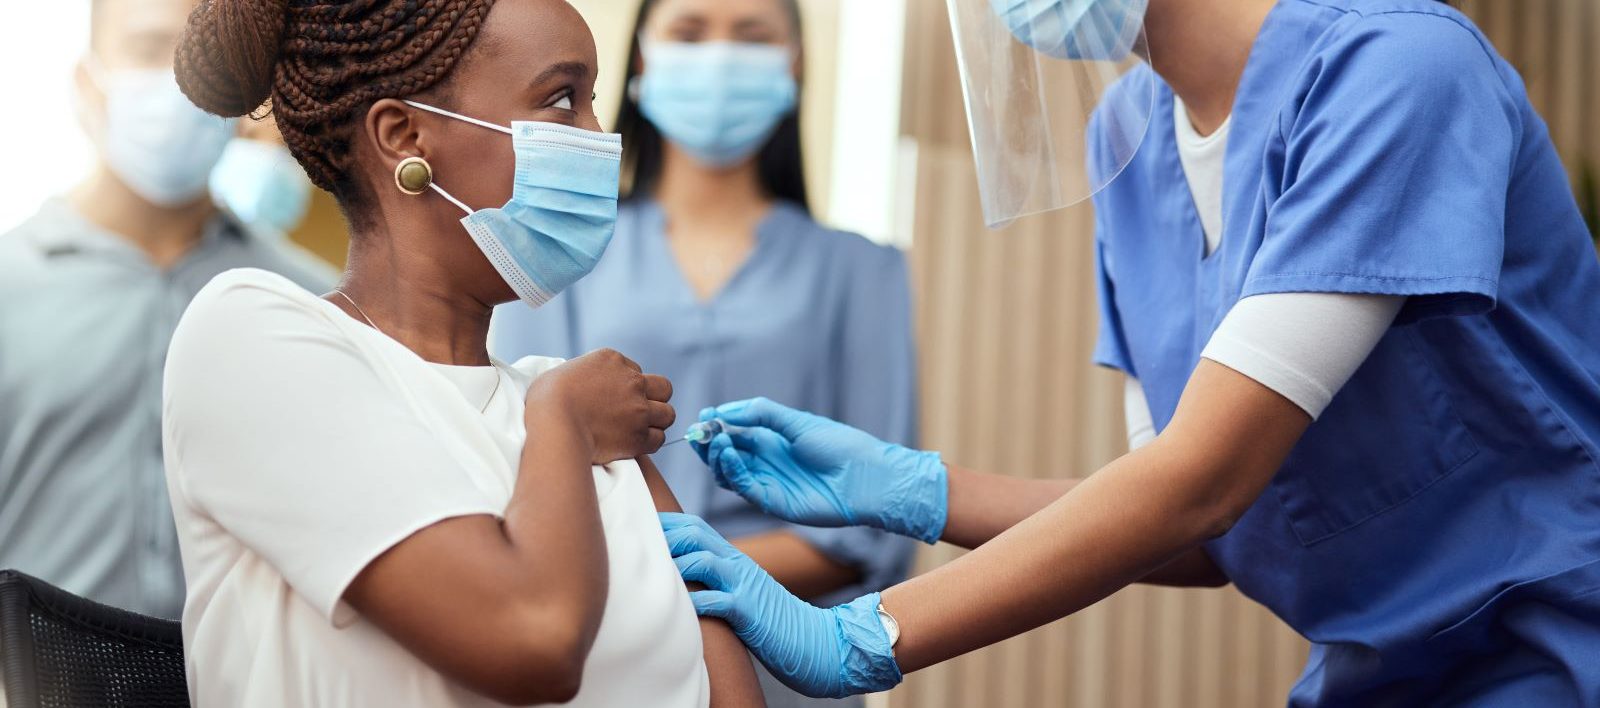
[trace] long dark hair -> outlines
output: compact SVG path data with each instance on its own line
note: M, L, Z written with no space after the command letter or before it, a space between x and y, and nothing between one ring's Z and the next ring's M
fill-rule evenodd
M615 126L623 140L623 199L648 198L655 192L661 176L664 152L662 135L643 114L636 99L628 89L639 75L642 58L639 36L658 0L642 0L632 32L633 38L626 69L623 95ZM759 179L764 190L774 198L791 202L810 212L803 161L800 111L797 103L796 109L784 119L757 157ZM797 0L779 0L789 13L794 27L797 46L803 39L800 9Z

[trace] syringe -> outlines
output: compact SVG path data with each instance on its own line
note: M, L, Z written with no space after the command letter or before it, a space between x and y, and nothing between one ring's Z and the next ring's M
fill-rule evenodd
M669 446L685 442L707 444L719 434L725 431L728 427L720 420L714 419L710 421L698 422L689 426L686 435L682 438L665 443L663 447Z

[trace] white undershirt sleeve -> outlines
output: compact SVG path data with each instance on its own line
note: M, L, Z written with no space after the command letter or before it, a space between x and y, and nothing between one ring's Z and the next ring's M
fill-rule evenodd
M1125 379L1125 418L1130 451L1137 450L1152 442L1156 437L1151 410L1144 390L1139 380L1130 376Z
M1336 394L1356 372L1395 321L1407 298L1400 296L1331 293L1279 293L1250 297L1240 301L1228 314L1201 355L1238 372L1275 391L1306 411L1314 420L1320 416Z

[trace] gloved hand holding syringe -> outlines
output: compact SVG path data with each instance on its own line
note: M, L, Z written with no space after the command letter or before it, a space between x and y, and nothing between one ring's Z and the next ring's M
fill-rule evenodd
M751 399L704 410L686 436L697 454L707 463L718 485L737 493L768 514L793 523L822 527L870 526L931 543L938 541L947 520L947 472L940 456L884 442L867 433L823 417L789 408L766 399Z

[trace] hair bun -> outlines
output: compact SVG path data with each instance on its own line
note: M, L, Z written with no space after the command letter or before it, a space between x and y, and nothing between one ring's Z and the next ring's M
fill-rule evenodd
M236 117L248 114L260 107L270 98L287 19L289 0L203 0L190 15L175 57L175 71L180 88L200 108L223 117Z

